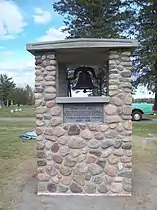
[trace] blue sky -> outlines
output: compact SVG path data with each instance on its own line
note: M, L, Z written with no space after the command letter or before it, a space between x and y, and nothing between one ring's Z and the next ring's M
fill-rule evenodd
M60 39L64 39L66 35L60 31L64 25L63 22L63 17L53 11L52 4L53 0L11 0L0 0L0 73L6 73L13 78L18 86L24 86L25 84L29 84L34 87L34 59L32 55L28 52L25 49L27 43L42 41L47 41Z
M34 58L25 48L27 43L42 41L49 41L60 40L64 39L66 35L61 30L64 26L63 21L63 17L53 11L52 4L53 0L0 0L0 73L7 73L15 81L18 86L24 86L28 84L34 87L34 78L35 80L34 71ZM149 97L147 90L143 88L138 90L136 95L142 97L148 95Z

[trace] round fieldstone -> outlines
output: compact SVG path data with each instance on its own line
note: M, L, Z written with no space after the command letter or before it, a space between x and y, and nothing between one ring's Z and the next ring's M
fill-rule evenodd
M86 129L86 125L82 124L83 125L79 125L80 129L85 130Z
M71 175L69 176L65 176L61 178L60 183L64 185L69 185L70 184L72 180L72 176Z
M113 152L114 155L119 156L123 156L124 154L124 150L120 148L119 149L115 149Z
M70 175L72 171L69 167L65 166L61 166L59 170L62 175L65 176L69 176Z
M115 90L113 91L118 90L118 86L116 85L109 85L109 91L112 91Z
M95 176L97 177L93 177L93 179L92 179L95 184L101 184L103 182L103 178L100 176Z
M131 105L132 103L132 95L131 94L127 94L127 96L125 98L125 104L127 105Z
M91 172L87 171L86 170L85 179L86 181L90 181L90 180L92 176Z
M69 154L71 150L70 149L70 148L66 146L62 146L64 147L61 147L59 151L61 156L63 156L63 157Z
M126 170L121 172L120 171L119 176L122 176L127 178L131 178L132 176L132 170Z
M92 140L89 141L88 146L90 148L95 149L99 148L100 144L97 140L92 139Z
M102 153L100 150L90 150L89 153L94 155L100 157Z
M55 54L48 54L47 57L49 59L55 59Z
M57 188L55 184L51 183L50 182L47 186L47 190L50 192L56 192L56 190Z
M46 135L52 136L53 134L52 129L50 128L46 128L44 132L45 136Z
M102 161L103 160L99 160L95 163L98 165L103 168L104 168L106 164L106 160Z
M120 183L112 183L110 187L110 190L114 193L120 193L121 192L123 188L122 189L122 184Z
M46 161L44 160L37 160L37 166L46 166Z
M132 107L130 106L123 106L123 114L126 115L131 115L132 113Z
M113 181L114 180L113 177L111 177L107 175L105 175L104 180L107 185L110 185Z
M46 94L45 92L44 97L45 101L47 101L52 100L56 98L56 94L55 93L53 94L47 94L49 93Z
M131 157L123 156L122 155L121 160L123 163L129 163L133 160L132 159Z
M61 124L62 123L62 119L59 117L53 117L51 121L51 126L57 126Z
M85 181L84 183L85 179L85 175L83 174L79 175L75 175L73 176L73 180L77 183L82 186L84 186Z
M102 153L101 157L104 158L108 157L110 154L111 156L112 150L113 149L109 148L104 151L102 151Z
M131 75L131 71L122 71L121 74L123 77L130 77Z
M63 162L63 158L59 155L53 155L53 157L52 157L55 162L59 164L61 164Z
M121 147L122 143L122 141L118 139L116 139L114 143L114 148L118 149L119 148Z
M44 84L44 86L51 86L55 87L56 85L55 81L45 81ZM52 76L54 76L53 74ZM51 108L50 106L49 108Z
M70 126L70 127L68 131L68 135L71 135L69 136L74 135L79 135L80 133L80 129L77 125L74 125Z
M51 150L53 153L57 153L58 152L60 147L59 147L58 143L54 143L52 146Z
M123 177L118 176L114 178L116 179L113 181L118 182L122 182L123 181Z
M77 161L80 162L84 161L86 159L86 155L85 154L81 154L81 155L77 157Z
M86 160L87 164L92 163L94 163L96 161L96 157L92 155L88 155Z
M70 148L74 149L78 149L82 148L86 146L86 142L81 138L78 136L73 137L73 136L68 140L68 144Z
M123 104L123 100L118 97L116 97L116 96L112 98L112 103L117 106L121 106Z
M123 184L123 187L124 191L129 192L127 193L131 193L132 189L132 186L129 184Z
M117 129L119 132L123 131L124 128L123 127L122 123L118 123L117 128Z
M108 124L113 123L117 123L121 121L121 120L120 116L116 115L112 116L107 116L106 119L107 123L110 123Z
M124 178L124 182L122 183L127 184L131 185L132 181L131 178Z
M52 108L55 104L55 100L50 100L52 101L48 101L47 100L46 105L48 108Z
M90 131L86 129L86 130L81 131L81 137L86 140L90 140L92 138L92 134L91 131Z
M51 177L51 181L56 184L59 184L60 180L58 177L59 176L54 176L56 177Z
M41 142L37 142L37 150L43 150L45 146L45 144Z
M129 169L132 168L132 162L128 163L126 163L125 162L124 167Z
M44 122L41 120L36 120L36 126L40 126L39 127L44 125Z
M108 191L108 187L104 184L103 183L99 185L98 188L98 192L101 193L107 193Z
M124 143L122 146L122 148L126 150L130 150L132 147L131 143Z
M56 126L58 127L54 127L52 130L53 135L57 136L58 137L63 136L66 132L62 127Z
M56 93L56 88L53 87L53 86L49 86L45 88L44 91L46 93Z
M104 169L107 175L112 176L110 177L114 177L115 176L117 171L117 167L114 165L106 164L105 169Z
M89 124L88 127L90 131L98 131L98 125L94 124Z
M114 124L109 124L109 128L113 129L117 127L117 124L113 123Z
M105 132L108 128L108 125L100 125L99 128L101 132Z
M45 75L45 80L48 81L55 81L55 77L53 76L47 75L46 77Z
M87 193L91 194L96 192L96 185L93 183L89 183L91 182L87 183L85 187L84 186L84 191Z
M45 139L49 141L56 142L57 138L55 137L57 136L45 135Z
M125 152L126 156L131 157L132 155L132 151L130 150L126 150Z
M97 133L94 133L94 137L98 140L102 140L104 137L103 133L99 132L95 132Z
M64 160L64 165L70 167L74 167L76 163L76 161L69 160L67 157L65 161Z
M117 137L118 134L116 130L109 130L105 132L105 137L108 138L113 138Z
M82 189L77 183L73 182L70 186L70 191L73 193L81 193L82 191Z
M49 181L50 180L50 176L48 174L42 173L38 173L37 178L39 181Z
M103 171L102 167L101 167L98 165L94 163L92 163L88 165L88 170L93 174L91 175L95 175L94 176L102 173Z
M58 143L61 143L59 144L65 145L69 138L68 136L60 136L62 137L58 138Z
M41 135L43 132L42 128L38 127L36 127L36 133L37 135Z
M36 155L38 159L39 158L45 158L45 153L42 151L37 151Z
M112 154L112 155L109 156L108 161L111 165L114 164L118 163L119 160L118 157Z
M55 71L56 69L56 67L54 66L47 66L44 68L48 71ZM51 60L50 62L52 62Z
M80 163L76 165L76 172L75 170L76 174L85 174L85 173L87 169L87 165L84 163Z
M70 154L72 154L70 155L74 158L77 157L82 153L80 151L76 150L73 149Z
M66 193L67 192L69 188L61 185L62 184L59 184L58 189L58 191L62 193Z
M117 107L111 104L109 104L105 106L105 110L106 114L111 115L112 115L116 114L117 108Z
M46 151L46 159L48 160L52 160L52 153L50 151Z
M114 144L114 141L110 139L106 139L108 140L103 140L101 144L101 147L104 149L106 149L110 147Z
M35 106L37 107L41 105L42 101L43 100L37 99L39 100L35 100Z
M60 106L54 106L56 107L52 107L50 110L51 115L54 116L59 116L61 114L61 110Z

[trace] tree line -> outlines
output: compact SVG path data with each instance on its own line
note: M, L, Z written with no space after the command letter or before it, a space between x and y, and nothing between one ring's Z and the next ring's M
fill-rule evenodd
M0 74L0 105L3 106L8 106L12 104L25 105L30 105L34 104L34 92L30 86L28 85L27 85L23 88L18 87L10 76L9 78L7 74Z
M155 93L155 100L154 105L157 110L157 1L155 0L68 0L59 0L52 4L55 11L64 16L64 22L66 26L64 30L68 32L68 38L136 38L139 42L139 46L133 54L133 72L134 76L133 85L135 89L141 84L147 87L151 91Z

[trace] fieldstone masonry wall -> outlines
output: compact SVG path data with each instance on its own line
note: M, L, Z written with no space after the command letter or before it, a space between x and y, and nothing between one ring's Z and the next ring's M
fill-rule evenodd
M131 105L132 101L130 52L119 50L117 51L110 51L109 60L109 89L110 103L104 104L104 124L74 124L63 124L62 105L56 104L55 99L57 95L56 84L56 75L57 67L54 52L45 52L41 55L36 55L36 65L35 69L36 79L36 91L35 95L36 115L37 149L37 177L39 181L38 186L38 194L64 193L69 194L75 193L80 194L104 194L108 195L117 194L121 195L131 193L132 160L131 143L132 126L131 117Z

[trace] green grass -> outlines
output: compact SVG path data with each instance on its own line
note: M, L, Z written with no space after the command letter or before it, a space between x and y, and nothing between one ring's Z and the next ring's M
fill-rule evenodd
M19 107L15 106L10 106L12 107L4 107L0 109L0 117L35 117L35 107L33 106L23 106ZM13 109L18 109L21 108L22 110L23 111L19 112L20 111L12 113L10 111Z
M141 122L143 121L139 122L133 123L133 135L144 137L147 137L150 132L150 134L154 134L156 133L157 135L157 122L150 122L146 123L148 122Z
M18 136L24 132L33 130L35 126L35 123L23 122L0 122L0 199L0 207L3 206L1 209L10 209L9 205L11 205L10 203L18 192L16 191L18 186L24 183L24 177L30 177L32 172L33 174L35 170L36 161L35 157L36 149L36 142L33 140L28 141L24 142Z

